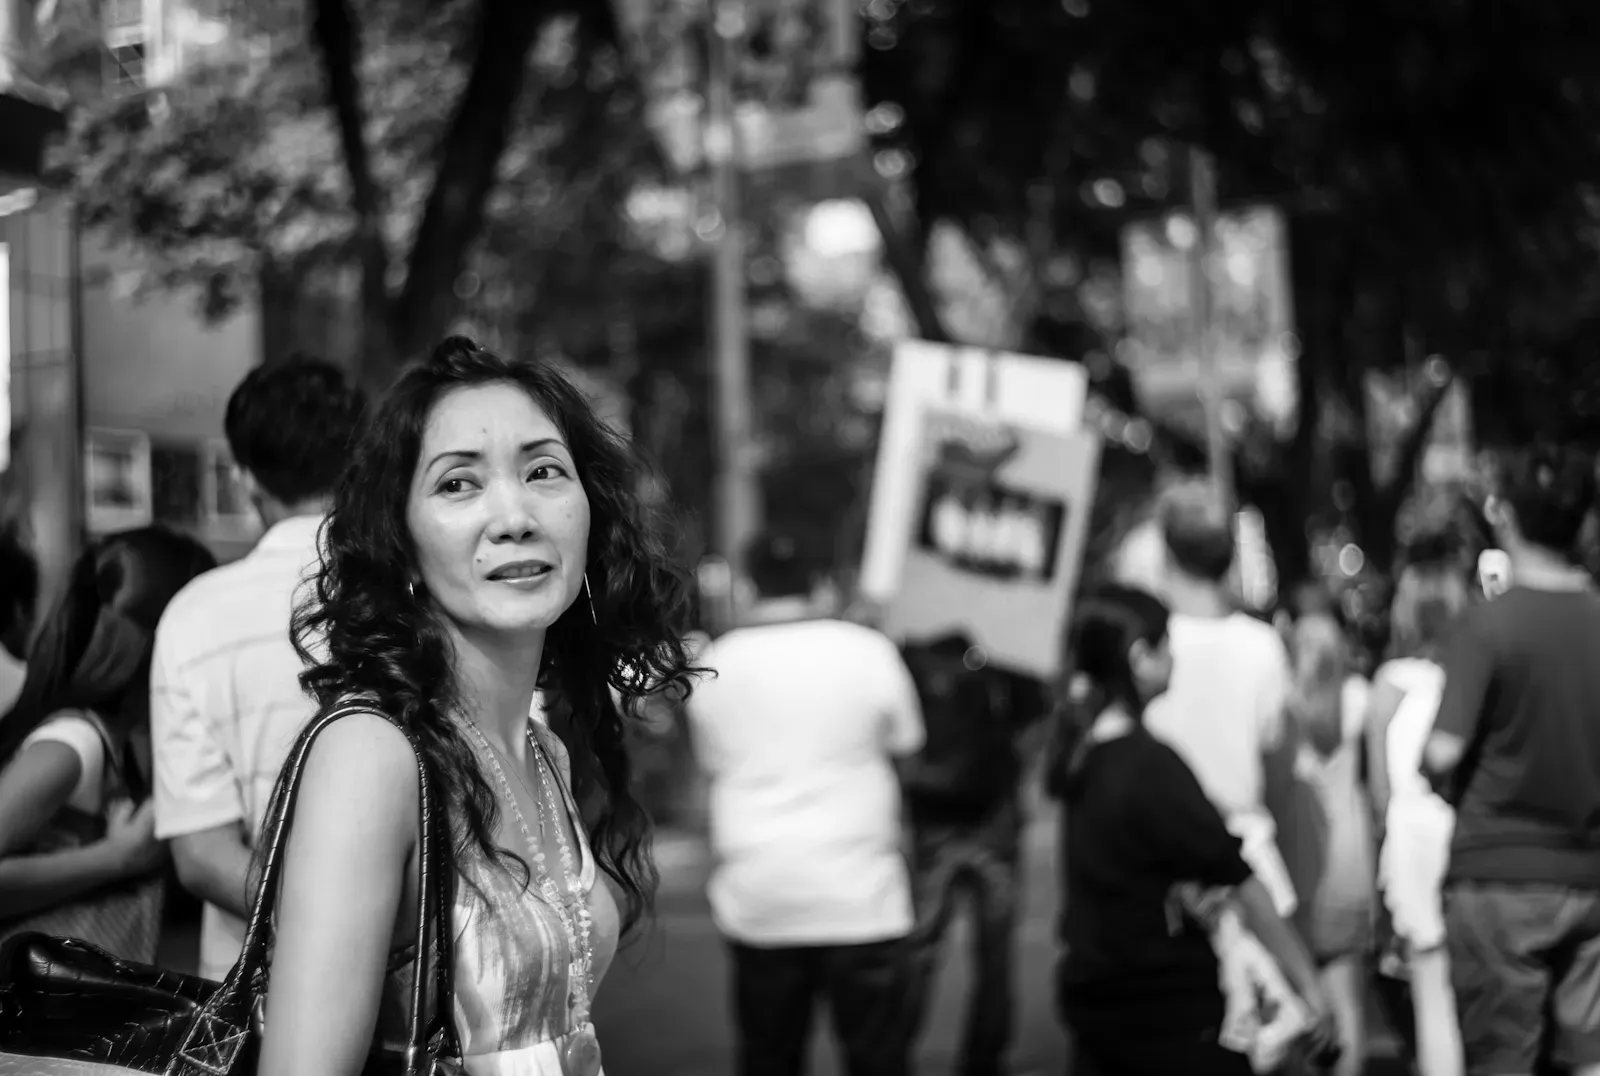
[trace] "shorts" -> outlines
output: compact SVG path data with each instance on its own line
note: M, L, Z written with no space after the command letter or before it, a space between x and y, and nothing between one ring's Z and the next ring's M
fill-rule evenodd
M1546 1058L1564 1068L1600 1064L1600 891L1541 884L1455 883L1446 888L1444 899L1447 940L1468 1076L1505 1076L1534 1072Z
M1455 814L1440 799L1395 799L1388 808L1384 842L1379 855L1378 879L1395 934L1414 952L1429 951L1445 942L1445 926L1441 891L1448 866Z

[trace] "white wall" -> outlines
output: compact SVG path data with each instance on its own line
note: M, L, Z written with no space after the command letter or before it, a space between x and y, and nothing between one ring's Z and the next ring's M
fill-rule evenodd
M152 445L196 449L209 441L225 450L223 422L227 401L235 387L261 359L261 315L253 301L219 324L207 324L200 314L193 291L156 291L138 296L133 289L135 258L113 250L98 236L84 234L80 248L83 282L80 299L82 326L84 418L88 433L96 430L129 431L146 435ZM192 529L224 561L244 554L254 542L254 517L222 523L162 518L157 520ZM117 526L134 525L130 518Z
M195 441L221 438L223 413L231 391L260 358L260 314L253 302L216 326L203 323L193 293L161 292L138 296L132 294L131 271L137 264L130 256L112 251L96 236L84 234L81 247L83 284L81 299L87 424L91 427L135 430L168 440Z

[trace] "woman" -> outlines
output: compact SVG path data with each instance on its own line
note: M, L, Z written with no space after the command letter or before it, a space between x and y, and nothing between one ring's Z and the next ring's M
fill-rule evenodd
M148 963L154 959L160 927L164 846L155 839L151 809L146 800L149 782L148 673L154 630L167 604L184 585L216 564L211 554L194 540L158 527L111 534L84 551L72 569L65 594L43 625L29 655L25 682L16 705L0 726L0 937L28 930L81 938L126 959Z
M1330 1029L1319 983L1307 954L1241 856L1240 845L1179 756L1144 729L1141 719L1147 701L1164 691L1170 675L1166 607L1146 592L1110 586L1084 596L1072 638L1074 710L1087 718L1051 783L1065 803L1062 941L1066 950L1058 969L1058 999L1075 1041L1077 1076L1162 1076L1171 1073L1245 1075L1253 1071L1248 1056L1220 1045L1225 1006L1213 944L1202 924L1183 915L1177 893L1191 885L1230 892L1238 913L1280 966L1313 1015L1316 1045L1325 1045Z
M1420 1076L1458 1076L1463 1070L1463 1056L1445 939L1441 891L1454 824L1453 810L1434 793L1421 773L1422 752L1441 700L1445 675L1439 661L1445 635L1469 602L1469 587L1459 550L1451 540L1436 537L1416 544L1408 552L1391 609L1392 657L1377 670L1366 726L1374 815L1384 829L1376 876L1409 979L1417 1066Z
M629 704L662 686L687 691L693 670L679 637L690 594L638 496L640 465L567 379L549 365L504 359L454 336L401 375L360 437L326 523L324 564L292 630L309 667L302 680L326 708L357 700L374 710L335 721L310 752L288 836L259 1072L266 1076L355 1076L375 1038L403 1043L405 991L392 969L415 920L418 806L416 760L408 739L378 711L414 733L439 784L455 843L455 1018L472 1076L593 1076L601 1069L588 1007L620 937L647 911L655 885L648 818L632 796L623 715L611 699L614 687ZM542 691L566 718L558 731L533 717ZM576 804L595 804L591 819Z
M1361 776L1363 723L1369 687L1353 668L1352 647L1334 602L1308 598L1287 630L1293 667L1293 685L1287 709L1298 742L1294 766L1300 793L1285 842L1298 891L1312 895L1303 903L1297 920L1308 940L1340 1029L1341 1058L1335 1076L1354 1076L1364 1069L1366 1053L1366 958L1372 944L1374 853L1369 804Z

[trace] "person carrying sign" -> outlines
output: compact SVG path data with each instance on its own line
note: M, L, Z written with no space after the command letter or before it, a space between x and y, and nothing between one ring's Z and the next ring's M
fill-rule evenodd
M902 653L917 685L928 739L923 751L901 767L902 783L912 830L912 862L918 909L916 1001L919 1014L924 1010L937 970L944 937L952 918L958 890L969 894L975 920L972 982L959 1072L966 1076L999 1076L1011 1037L1013 1020L1012 961L1017 902L1017 875L1023 819L1021 792L1023 765L1017 738L1046 712L1046 700L1042 683L989 666L986 653L963 633L907 644Z

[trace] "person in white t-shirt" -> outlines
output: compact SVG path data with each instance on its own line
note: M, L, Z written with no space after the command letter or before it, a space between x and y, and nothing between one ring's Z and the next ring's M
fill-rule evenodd
M0 938L28 931L80 938L127 960L149 963L155 956L161 920L165 850L154 834L148 795L147 673L153 627L175 592L216 561L210 552L192 538L156 526L109 535L84 550L72 569L65 593L42 625L29 657L27 682L15 707L0 726L0 929Z
M1245 858L1272 896L1280 915L1288 917L1299 904L1278 843L1276 822L1269 806L1292 779L1292 758L1286 745L1285 713L1292 686L1291 666L1284 641L1270 625L1236 609L1226 584L1236 554L1231 514L1207 482L1196 480L1176 484L1163 493L1157 514L1166 552L1163 593L1172 611L1168 628L1174 667L1167 693L1152 702L1145 717L1145 726L1179 752L1243 846Z
M247 375L230 398L224 422L230 449L266 531L250 554L199 579L177 596L160 623L153 662L151 700L157 835L170 841L179 878L187 889L204 901L199 973L214 980L224 977L236 960L243 944L251 851L285 755L317 705L298 682L303 666L290 640L289 625L297 591L319 563L318 531L363 411L363 396L332 364L303 358L258 368Z
M759 542L748 567L761 599L750 622L709 643L700 660L714 674L697 685L687 704L696 756L710 780L710 818L714 867L708 889L713 915L732 952L740 1076L790 1076L804 1069L814 998L825 997L851 1073L898 1076L908 1071L915 1012L910 997L914 916L896 763L921 749L924 733L916 688L893 642L868 627L816 614L807 579L786 542Z

